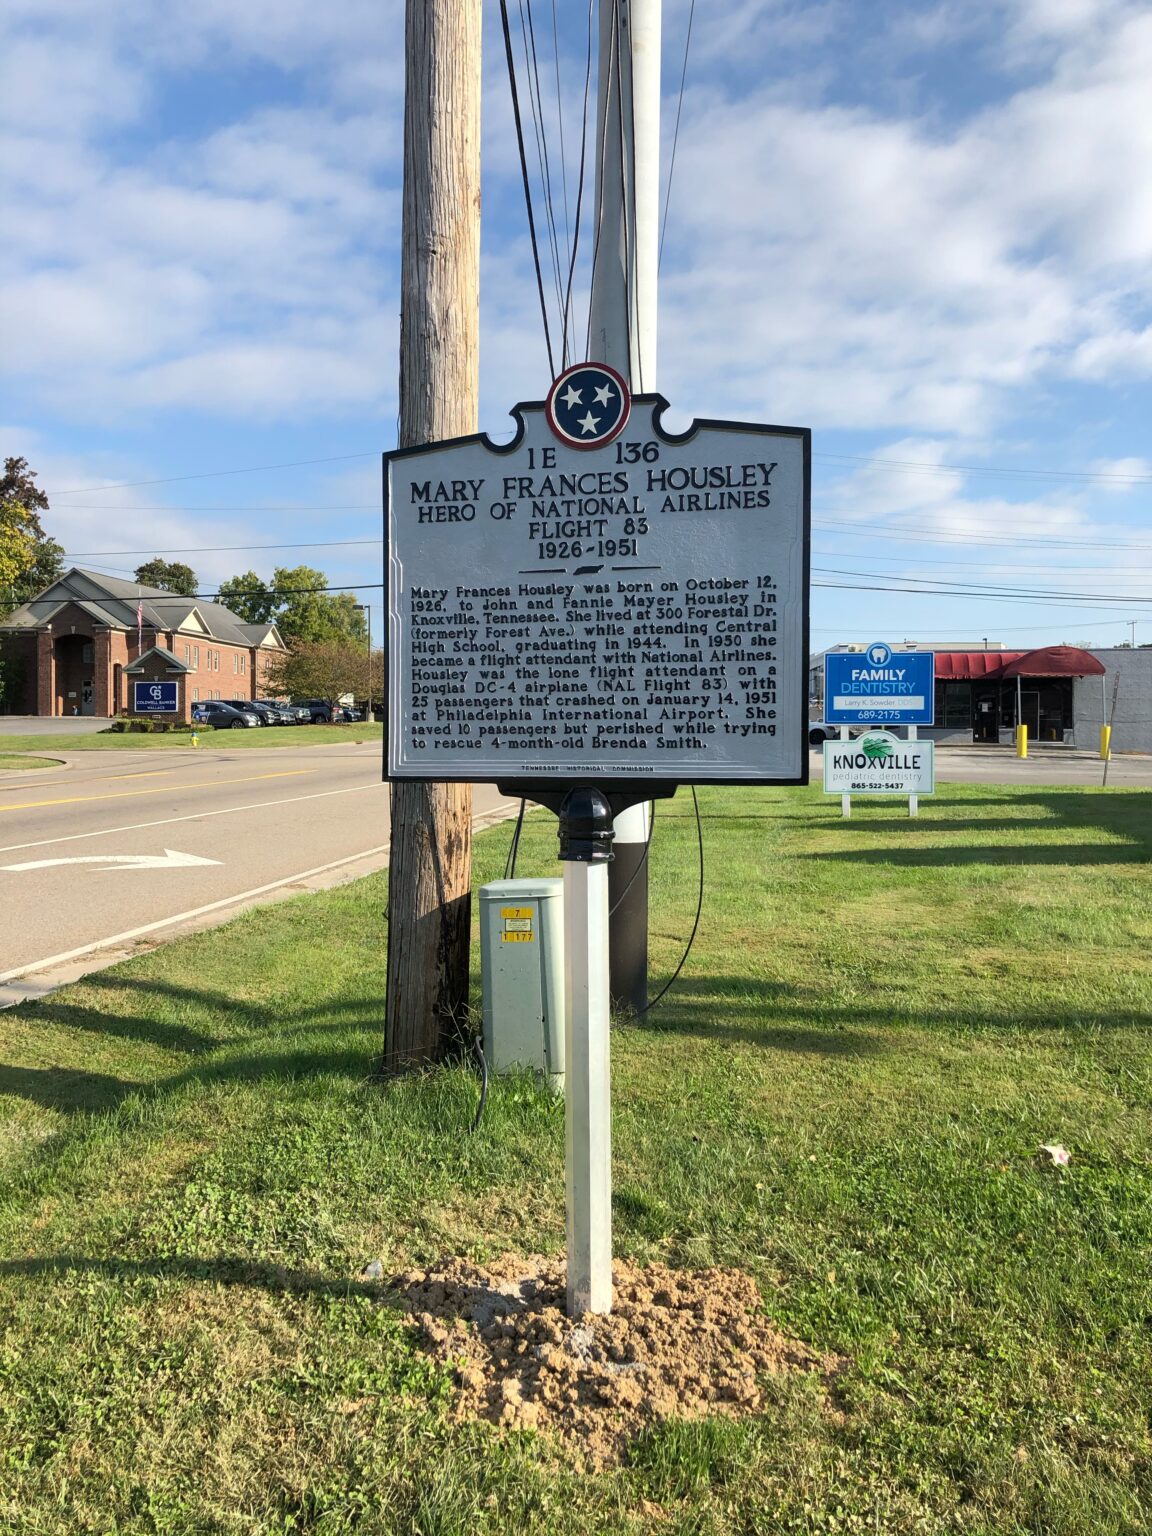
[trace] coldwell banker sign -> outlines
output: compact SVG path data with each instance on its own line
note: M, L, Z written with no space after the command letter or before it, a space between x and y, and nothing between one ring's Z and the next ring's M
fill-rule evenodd
M561 374L545 400L516 406L517 437L503 445L483 435L385 454L385 526L389 621L386 761L390 778L537 781L572 779L806 783L806 685L810 435L806 429L699 420L684 434L668 434L660 424L667 403L656 395L630 399L625 381L604 365L587 362Z
M134 686L134 713L175 713L177 709L177 682L151 682L135 681Z
M832 725L868 724L887 725L932 725L934 718L934 655L929 652L896 652L885 642L874 642L863 652L828 652L825 656L825 723Z
M929 741L904 741L887 731L873 730L851 741L825 741L824 746L824 792L831 794L887 794L910 795L934 793L934 744Z

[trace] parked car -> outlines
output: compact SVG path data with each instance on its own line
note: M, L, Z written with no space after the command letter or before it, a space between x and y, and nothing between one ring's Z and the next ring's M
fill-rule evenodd
M359 709L353 706L341 706L341 713L340 718L346 722L358 722L363 720L363 712Z
M339 713L334 711L332 704L328 700L320 699L293 700L294 706L307 710L310 723L330 723L335 719L340 719Z
M827 740L838 738L838 728L834 726L810 719L808 725L808 745L813 748L818 748Z
M259 703L276 712L281 724L294 725L305 723L310 723L310 714L308 710L302 707L277 701L260 700L255 702Z
M249 707L242 710L222 701L199 701L194 705L192 713L193 721L198 724L207 724L216 729L233 728L259 728L261 724L260 716Z
M256 714L261 725L271 725L277 723L270 715L269 711L262 705L255 701L242 699L228 699L220 701L243 713L248 712Z

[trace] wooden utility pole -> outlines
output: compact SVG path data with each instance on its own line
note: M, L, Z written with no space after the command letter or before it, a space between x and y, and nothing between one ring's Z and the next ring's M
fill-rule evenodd
M477 431L479 323L481 0L407 0L399 444L402 448L456 437ZM438 1058L456 1035L468 1002L471 864L471 786L401 781L393 785L384 1067L387 1072Z

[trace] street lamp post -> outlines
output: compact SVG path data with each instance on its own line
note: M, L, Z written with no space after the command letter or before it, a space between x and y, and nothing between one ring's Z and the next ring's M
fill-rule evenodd
M367 695L365 717L366 722L370 723L374 722L374 715L372 695L372 654L371 631L371 609L369 604L357 604L356 609L365 615L367 634Z

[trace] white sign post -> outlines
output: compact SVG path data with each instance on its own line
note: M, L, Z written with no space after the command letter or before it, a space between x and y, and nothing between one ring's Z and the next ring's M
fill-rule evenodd
M483 435L385 454L385 529L388 600L386 770L389 779L489 781L547 804L559 814L565 889L568 1307L571 1315L611 1310L608 863L615 813L686 783L806 784L810 434L807 430L705 420L676 436L662 431L660 396L629 399L626 382L604 363L575 364L554 382L547 401L517 406L517 438L501 445Z

